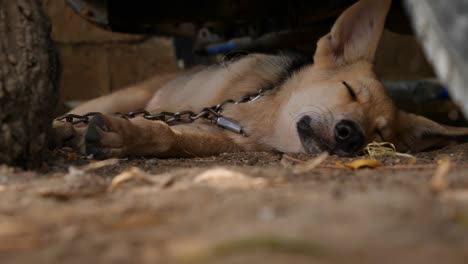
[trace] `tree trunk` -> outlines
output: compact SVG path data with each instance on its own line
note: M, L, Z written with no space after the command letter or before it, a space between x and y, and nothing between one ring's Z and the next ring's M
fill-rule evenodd
M38 166L41 162L47 149L47 132L51 125L55 107L58 99L58 86L59 66L56 52L50 37L50 23L43 10L40 0L0 0L0 163L5 163L26 168Z

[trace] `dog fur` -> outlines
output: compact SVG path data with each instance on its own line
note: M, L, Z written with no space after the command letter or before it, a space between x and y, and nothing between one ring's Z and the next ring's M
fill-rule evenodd
M77 149L83 154L92 154L97 158L132 156L187 157L214 155L225 152L252 151L308 152L315 153L326 151L341 155L351 155L359 153L366 144L373 141L385 141L394 143L399 151L419 151L448 144L450 140L467 138L468 129L443 126L423 117L400 111L395 107L373 70L374 56L384 29L385 19L391 4L391 0L361 0L346 10L338 19L329 33L318 41L312 63L290 55L275 55L251 54L229 63L191 71L179 76L174 75L160 76L148 81L86 103L71 111L77 115L95 111L104 113L93 118L88 125L72 125L65 122L54 121L55 146L69 146ZM201 120L190 124L179 124L171 126L159 121L150 121L142 118L128 119L112 116L113 112L125 112L145 108L151 112L191 110L195 112L229 99L235 99L265 87L272 88L262 97L254 102L236 105L228 105L223 112L224 116L239 123L246 133L247 137L227 131Z

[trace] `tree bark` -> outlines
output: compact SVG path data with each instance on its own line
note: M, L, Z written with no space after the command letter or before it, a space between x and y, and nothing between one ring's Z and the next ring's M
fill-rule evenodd
M51 25L42 8L41 0L0 0L0 163L5 163L26 168L31 168L39 165L43 159L47 150L47 133L50 127L58 98L58 90L59 66L56 52L50 37Z

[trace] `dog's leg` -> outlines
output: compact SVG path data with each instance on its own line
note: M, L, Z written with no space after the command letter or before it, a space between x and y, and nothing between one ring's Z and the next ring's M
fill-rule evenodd
M219 128L208 125L195 123L170 126L163 122L147 120L143 118L127 119L106 115L98 115L93 118L82 135L81 141L78 145L81 153L87 155L93 155L94 158L101 159L113 157L134 156L177 157L183 157L206 156L219 154L225 152L232 152L241 151L240 147L232 142L230 138Z
M148 103L153 97L156 91L159 89L170 80L176 77L177 74L168 74L164 75L158 76L146 81L115 92L111 94L96 98L80 105L68 113L80 115L90 112L99 112L105 114L111 114L116 112L120 112L124 113L145 108ZM69 123L57 121L54 121L50 143L50 148L59 148L64 146L68 146L76 149L79 145L81 137L85 130L83 125L77 125L73 126Z

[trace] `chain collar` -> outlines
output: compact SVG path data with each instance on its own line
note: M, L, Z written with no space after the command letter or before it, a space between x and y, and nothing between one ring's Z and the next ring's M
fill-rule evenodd
M255 101L264 95L264 89L260 89L255 93L246 95L236 100L232 99L229 99L217 105L205 108L197 113L189 110L176 112L165 112L151 113L145 110L139 110L127 113L114 113L122 118L131 119L140 116L148 120L152 120L161 121L171 125L178 123L191 123L199 119L203 119L212 124L235 133L247 136L239 123L223 116L222 112L227 104L238 104L254 102ZM87 124L94 115L102 114L98 112L90 112L83 115L69 114L65 114L55 119L58 121L68 122L74 125L76 124L83 123Z

